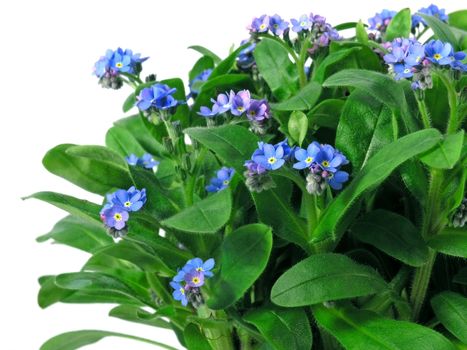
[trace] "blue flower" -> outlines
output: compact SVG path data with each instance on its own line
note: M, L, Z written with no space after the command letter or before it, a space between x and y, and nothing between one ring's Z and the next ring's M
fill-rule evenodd
M101 216L106 226L110 228L114 228L117 230L121 230L126 226L126 222L129 218L129 214L127 210L121 206L113 205L114 206L109 206L102 212Z
M258 18L254 18L251 24L248 28L251 32L258 32L262 33L263 32L267 32L269 28L270 18L270 17L266 15L263 15Z
M273 34L277 35L278 36L282 35L287 28L288 30L289 24L288 22L283 20L278 14L274 14L276 15L271 16L269 22L269 28Z
M375 29L384 32L392 18L396 15L396 13L398 12L385 9L380 13L376 13L374 17L369 18L368 21L370 25L369 29Z
M247 169L248 176L251 176L263 174L267 172L267 169L260 164L259 164L252 160L247 160L244 164L244 165Z
M306 150L304 149L299 148L299 149L295 151L295 157L299 162L294 164L292 168L298 169L302 169L309 168L316 162L316 158L318 154L321 150L321 146L317 141L313 142L308 146Z
M125 50L119 48L116 50L107 50L106 54L99 59L96 63L94 69L94 74L100 78L104 76L107 73L114 74L114 75L120 72L134 74L139 73L140 69L140 64L146 60L147 60L147 57L142 59L140 54L133 54L132 50L127 49Z
M133 186L126 190L117 190L114 194L112 199L112 203L116 206L118 206L125 209L125 210L134 212L139 211L146 201L146 190L142 189L141 191L138 190Z
M450 43L444 43L439 40L432 40L425 45L425 54L427 59L434 63L441 65L450 65L452 61L451 57L453 54L453 49Z
M292 29L293 31L298 33L304 30L308 30L310 29L312 25L312 22L308 16L304 14L297 20L298 19L291 19Z
M204 280L205 274L201 272L195 270L191 270L185 274L184 279L186 286L198 288L204 285Z
M125 157L126 160L128 164L132 166L136 166L138 164L139 158L134 154L130 154L129 156Z
M204 262L203 261L203 260L199 258L194 258L188 261L183 269L186 272L190 272L188 271L194 270L198 272L202 272L205 276L209 278L213 276L212 269L213 269L215 265L215 261L212 257Z
M230 107L231 113L235 116L239 116L241 115L248 110L251 100L250 96L250 92L247 90L242 90L233 95L232 91L230 97L231 105L231 109Z
M448 22L448 16L445 12L445 9L441 9L436 6L437 5L432 4L426 8L422 8L417 12L424 14L435 17L442 21L446 23ZM415 28L419 26L419 24L427 25L424 19L420 16L416 14L412 16L412 28Z
M343 183L348 181L349 177L348 173L344 171L336 171L335 173L329 172L325 178L325 180L329 183L330 187L336 190L338 190L342 189L343 185Z
M266 100L262 99L263 100L254 100L252 99L246 113L247 118L251 121L262 121L269 118L270 116L270 108Z
M181 301L181 302L183 306L187 306L188 302L188 300L186 294L187 290L179 283L172 281L171 280L170 285L174 290L172 294L174 300Z
M207 81L212 72L212 69L207 69L205 70L204 70L190 81L189 85L190 91L190 95L188 96L194 96L198 94L199 92L199 87L200 83Z
M467 65L462 62L465 59L466 55L464 52L460 51L453 54L450 58L451 58L451 62L450 65L452 69L463 71L467 71Z
M402 64L398 63L393 65L393 69L395 74L395 80L399 80L403 78L409 78L413 76L414 74L414 70L413 66L406 64Z
M330 145L321 145L321 150L316 156L316 163L320 166L323 171L336 172L337 168L348 163L347 158L341 153L337 151Z
M156 84L150 87L142 89L140 93L137 98L136 106L143 111L153 108L161 110L165 110L176 106L179 102L172 95L176 90L176 88L171 88L165 84L156 83Z
M280 168L285 162L284 158L284 149L280 146L276 149L273 145L269 144L263 144L262 148L264 155L257 155L253 157L253 161L259 164L263 167L268 170L276 170Z
M278 143L274 146L277 150L278 147L282 147L284 154L284 159L287 159L292 156L293 153L295 149L295 147L290 147L290 145L288 143L288 138L285 138L284 140Z
M159 161L155 160L153 156L151 154L147 153L145 153L138 161L138 165L139 165L147 169L155 170L154 169L161 163Z
M245 49L241 50L237 58L237 64L240 69L247 70L251 68L255 63L255 60L253 54L254 50L257 44L253 42L248 46ZM241 42L241 46L242 45L246 44L249 40L244 40Z
M236 171L232 168L223 167L218 171L217 172L217 176L213 178L210 181L210 185L206 186L206 190L209 192L217 192L226 188L227 188L235 172Z
M424 46L419 43L414 43L409 47L408 51L407 56L404 61L406 65L413 66L421 65L425 57L425 50Z

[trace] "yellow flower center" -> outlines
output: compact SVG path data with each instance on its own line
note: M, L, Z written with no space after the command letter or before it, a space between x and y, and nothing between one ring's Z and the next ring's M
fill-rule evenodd
M185 292L184 288L180 288L180 292L183 296L185 293Z
M273 164L278 160L274 157L269 157L271 158L267 158L269 159L267 160L269 164Z
M266 29L266 25L264 24L265 23L261 24L259 28L262 30Z
M421 61L421 57L419 56L417 56L416 61L416 62L420 62Z
M197 268L196 269L197 272L202 272L203 270L203 268L201 267L199 267Z
M122 68L123 67L123 63L119 62L117 63L116 64L117 69L118 68Z
M193 277L192 280L192 281L194 284L198 284L200 281L201 280L197 277Z
M405 70L404 68L404 73L409 73L410 71L409 67L408 69L407 67Z
M130 201L126 201L124 204L125 207L130 207L131 206L131 202Z
M274 24L274 28L278 28L278 24Z
M323 161L322 164L324 167L329 167L330 163L327 161Z
M306 23L305 22L301 22L300 25L301 27L305 27L306 25Z
M437 53L433 55L434 59L438 60L442 58L441 54Z
M237 106L237 110L241 112L243 112L245 110L243 106L239 106L238 108Z
M313 158L311 157L307 157L305 160L306 163L311 163L313 160Z
M256 112L254 111L250 111L250 115L255 116L256 114Z
M117 221L121 221L123 219L121 214L120 213L116 213L115 215L114 213L114 219Z
M223 183L224 185L228 185L229 184L229 180L224 180Z

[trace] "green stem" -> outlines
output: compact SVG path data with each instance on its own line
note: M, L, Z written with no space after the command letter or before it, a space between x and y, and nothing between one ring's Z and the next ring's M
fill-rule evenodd
M300 87L302 88L306 85L307 81L307 79L305 71L305 63L308 56L308 50L311 44L311 39L309 34L308 36L306 36L302 44L298 61L296 63L297 68L299 76Z
M417 269L414 278L413 282L413 286L411 295L412 311L412 320L417 321L425 299L426 293L429 283L433 266L436 258L436 252L430 249L429 256L429 260L424 265Z
M431 128L431 124L430 120L426 106L425 101L422 99L416 98L418 106L422 119L423 125L425 129Z
M451 83L450 79L447 78L443 73L439 73L438 76L446 87L448 94L448 99L450 110L450 116L448 121L447 130L447 134L452 134L456 132L458 128L458 118L457 113L458 115L457 106L457 93L454 87Z
M416 39L419 40L422 35L427 32L428 28L429 27L425 27L417 36Z
M240 342L240 349L243 350L252 350L253 348L251 339L248 333L240 329L238 330L238 334Z
M234 346L233 343L230 329L224 324L220 324L215 327L203 327L204 333L213 350L234 350ZM209 309L206 305L204 305L197 309L199 317L207 319L215 315L213 311Z

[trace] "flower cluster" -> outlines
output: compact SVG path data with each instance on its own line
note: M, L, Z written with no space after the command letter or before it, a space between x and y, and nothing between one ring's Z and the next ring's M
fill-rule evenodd
M108 230L109 234L116 238L124 236L126 233L126 223L129 218L129 212L135 212L140 210L146 201L146 192L145 188L140 191L133 186L126 190L121 189L107 195L107 202L100 211L100 216Z
M232 168L222 167L221 169L217 171L216 176L217 177L213 177L210 181L210 184L206 186L206 191L209 192L217 192L222 190L228 187L233 176L235 172L236 171Z
M143 154L139 159L135 154L131 154L125 158L128 164L132 166L138 166L155 171L160 162L154 159L154 158L151 154L147 153Z
M241 50L237 58L237 65L239 69L247 71L248 70L252 68L255 64L255 60L253 54L254 50L256 47L256 43L254 42L250 42L250 45L245 48ZM244 45L250 41L247 39L242 41L240 45Z
M425 8L421 8L418 12L424 14L435 17L442 21L447 23L448 19L448 15L445 13L445 9L441 9L437 6L433 4L431 4L431 5ZM412 29L418 28L420 24L427 26L427 25L424 19L420 16L416 14L412 15Z
M211 74L213 70L211 69L207 69L205 70L204 70L191 80L189 83L190 94L186 98L198 96L200 85L206 81L207 81Z
M389 65L394 74L396 81L405 78L413 78L412 87L415 89L424 89L433 87L430 74L430 70L433 66L444 67L449 67L454 70L467 71L467 65L461 62L467 55L463 52L454 52L451 43L444 43L439 40L432 40L424 45L413 39L397 38L390 43L386 43L386 47L388 52L384 57L385 62Z
M253 19L251 24L247 28L251 32L264 33L271 31L275 35L279 36L283 34L289 27L289 22L285 21L277 14L271 16L265 15Z
M106 54L99 59L95 64L94 69L94 73L99 79L99 83L106 88L118 89L123 85L123 81L120 75L121 73L138 74L141 72L142 68L141 63L148 59L146 58L141 58L139 54L133 54L132 50L127 49L125 50L119 48L116 50L107 50Z
M199 258L195 258L188 261L182 269L181 268L169 284L174 290L172 295L174 299L181 302L184 307L190 302L196 309L203 303L203 299L199 288L204 285L205 278L211 278L213 274L212 270L215 265L215 261L211 258L203 262L203 260Z
M231 90L230 93L222 93L218 95L216 99L210 99L213 104L212 108L204 106L200 107L199 115L207 118L211 118L224 113L228 112L234 116L239 117L245 114L249 121L253 131L261 134L265 131L264 127L267 120L271 117L269 105L265 99L258 100L251 98L250 92L247 90L242 90L236 93Z
M387 27L392 19L397 13L396 11L393 11L385 9L380 13L376 13L375 16L368 19L369 27L369 29L372 29L377 30L381 32L385 32L387 28Z
M311 172L307 175L307 191L312 194L321 194L328 183L331 188L338 190L342 189L344 182L348 181L349 175L347 172L340 170L341 166L345 165L349 163L346 157L336 149L330 145L324 144L320 144L317 142L313 142L305 149L299 148L295 150L294 154L295 158L298 162L293 165L293 168L301 170L303 169L307 169Z
M145 88L141 90L137 98L136 106L142 111L159 110L165 110L169 109L178 105L180 103L172 95L176 92L176 88L171 88L165 84L157 83L149 87Z
M460 205L455 211L452 218L452 226L458 228L464 227L467 222L467 197L464 197Z

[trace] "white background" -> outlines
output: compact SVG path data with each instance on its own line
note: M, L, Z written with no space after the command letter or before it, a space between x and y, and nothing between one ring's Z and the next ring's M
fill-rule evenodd
M149 338L181 348L170 332L106 317L111 305L81 305L57 304L43 311L36 304L37 278L42 275L78 271L87 258L87 254L64 246L36 243L34 238L49 231L55 222L66 214L55 208L35 200L21 201L20 197L42 190L52 190L99 202L100 197L87 193L42 169L41 160L47 150L60 143L103 144L105 133L113 121L122 117L121 104L130 91L126 88L116 91L102 89L91 74L94 62L109 48L129 48L151 58L144 64L144 73L156 72L160 79L178 76L184 78L199 55L186 47L196 44L203 45L225 58L230 46L248 37L246 26L253 16L278 13L288 20L310 11L325 16L331 24L367 18L384 8L396 10L410 5L413 11L428 5L430 1L309 1L274 0L200 1L144 1L96 0L92 1L6 0L0 3L0 83L1 119L0 130L1 156L0 233L1 241L0 260L0 318L2 322L0 348L7 350L21 350L38 349L47 338L62 332L81 329L99 329L124 332ZM117 338L109 338L88 347L94 349L153 349L150 345ZM450 12L467 6L465 1L444 0L438 2Z

